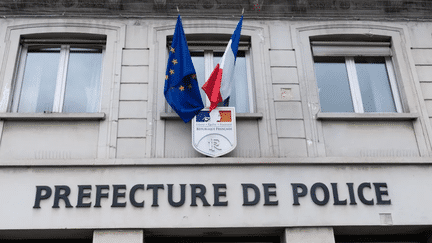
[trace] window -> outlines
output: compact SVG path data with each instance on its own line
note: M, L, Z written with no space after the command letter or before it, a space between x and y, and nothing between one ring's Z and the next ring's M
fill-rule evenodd
M22 38L21 44L20 54L15 83L14 94L10 111L21 113L48 113L52 112L75 113L91 113L99 111L100 101L101 78L102 64L105 41L105 39L63 39Z
M216 36L211 40L206 37L199 35L187 35L188 45L197 76L198 84L200 88L201 96L206 107L210 106L210 102L205 93L201 88L207 80L216 66L219 62L224 52L230 38L230 36L226 35ZM249 53L250 41L248 38L242 37L240 41L239 48L237 55L234 74L233 88L229 100L225 103L218 104L221 106L228 106L235 107L237 113L252 113L254 109L252 86L252 80L250 66L250 51ZM171 41L170 38L168 41L170 46Z
M321 112L351 112L360 113L383 112L402 112L402 105L400 99L392 62L391 55L390 42L349 42L327 41L311 41L314 60L315 73L318 87L321 108Z

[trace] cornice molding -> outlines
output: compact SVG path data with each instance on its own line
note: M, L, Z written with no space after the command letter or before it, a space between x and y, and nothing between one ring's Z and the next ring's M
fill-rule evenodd
M432 2L428 0L43 0L39 1L25 0L0 0L0 15L7 16L45 16L58 17L62 16L77 17L95 16L142 17L165 17L178 15L177 8L183 16L205 17L214 17L225 18L240 14L244 8L246 18L285 18L289 17L338 18L361 17L392 18L411 18L432 19Z

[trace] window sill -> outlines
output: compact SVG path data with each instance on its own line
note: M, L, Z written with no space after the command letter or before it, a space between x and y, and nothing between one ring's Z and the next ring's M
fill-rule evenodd
M419 114L417 113L325 113L321 112L316 115L316 119L321 120L337 120L348 121L355 120L359 121L366 120L371 120L375 121L388 120L404 121L409 120L415 120L419 118Z
M261 113L236 113L236 120L259 120L263 118L263 114ZM164 112L160 113L160 119L163 120L181 120L179 116L175 113L169 113Z
M0 120L12 120L29 121L58 120L95 120L104 120L106 116L102 111L98 113L0 113Z

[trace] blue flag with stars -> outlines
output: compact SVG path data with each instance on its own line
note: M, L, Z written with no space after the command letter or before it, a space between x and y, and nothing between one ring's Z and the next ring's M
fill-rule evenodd
M169 50L169 55L166 72L164 94L168 103L176 112L185 123L189 122L200 110L204 108L200 93L195 71L189 51L180 16L179 14L174 33L172 44Z

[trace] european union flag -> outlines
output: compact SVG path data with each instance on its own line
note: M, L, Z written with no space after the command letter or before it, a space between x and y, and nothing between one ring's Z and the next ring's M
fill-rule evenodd
M189 51L180 16L179 14L174 34L172 44L169 50L169 56L167 66L165 82L164 94L167 101L185 123L189 122L200 110L204 108L200 93L195 71Z
M211 112L207 111L202 111L198 113L196 118L196 122L209 122L210 120L210 115L209 113Z

